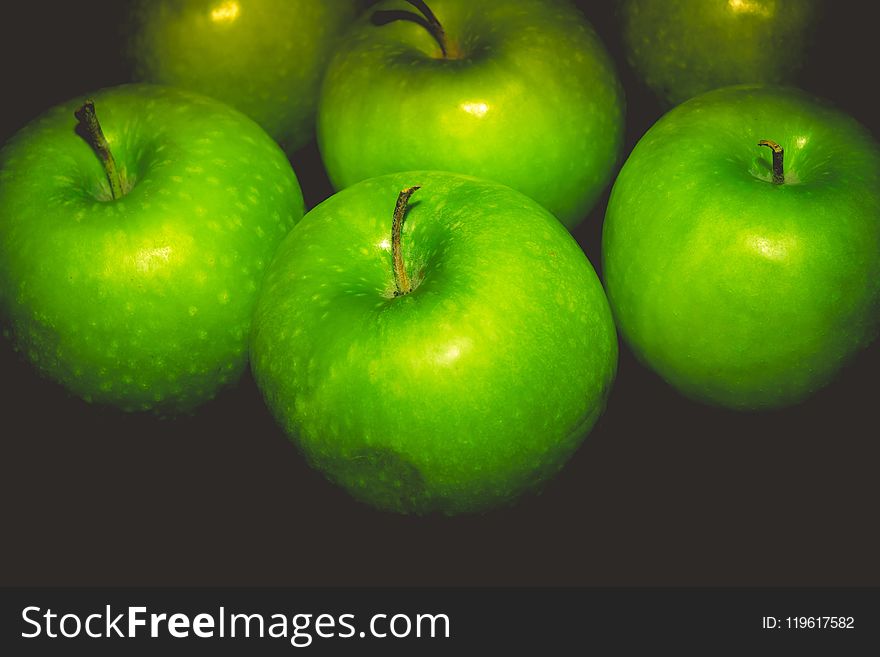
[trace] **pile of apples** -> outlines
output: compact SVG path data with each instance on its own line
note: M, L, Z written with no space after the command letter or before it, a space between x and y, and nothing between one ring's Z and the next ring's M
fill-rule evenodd
M312 465L357 498L381 509L410 513L482 511L513 502L524 492L537 490L567 462L602 414L616 376L619 333L642 363L692 399L745 411L798 404L828 383L876 336L880 319L880 148L870 132L828 103L789 87L818 16L815 2L627 0L618 6L630 67L672 108L643 136L621 167L626 107L615 64L579 7L565 0L381 0L209 0L133 2L127 26L135 80L124 86L89 91L42 114L19 130L0 150L0 314L11 343L38 371L87 401L169 416L190 412L238 380L249 363L270 412ZM314 139L336 193L308 211L289 155ZM569 231L583 221L613 180L602 233L603 284ZM705 30L676 33L682 11L705 22Z

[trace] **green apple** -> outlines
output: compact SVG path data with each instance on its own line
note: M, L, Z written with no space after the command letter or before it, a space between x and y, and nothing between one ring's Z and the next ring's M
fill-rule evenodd
M812 30L818 22L820 0L621 0L619 7L627 60L646 83L669 107L711 89L743 83L791 84L803 64Z
M604 277L619 330L637 356L683 393L696 399L737 409L760 409L797 403L832 380L844 364L875 338L880 318L880 148L870 133L845 114L795 89L747 85L715 90L685 102L661 118L639 141L614 183L603 228Z
M512 502L519 494L538 487L562 467L601 415L618 363L616 334L602 286L583 252L561 224L533 200L501 184L443 172L404 172L371 179L342 190L309 212L284 241L271 264L255 310L251 342L252 370L271 412L313 466L361 500L382 509L420 514L473 512ZM401 230L408 194L418 185Z
M258 287L276 247L304 211L299 184L283 152L256 123L223 103L188 92L149 85L129 85L103 90L90 96L98 122L81 98L57 106L21 129L0 151L0 313L15 345L42 373L87 400L114 405L127 410L153 409L161 413L188 409L213 396L220 387L237 380L246 365L248 333Z
M476 4L469 0L432 0L429 4L436 22L422 21L434 30L406 19L380 25L375 17L410 6L402 0L388 0L360 19L330 62L320 96L318 115L318 144L331 181L337 190L369 177L409 169L434 169L454 171L503 182L535 199L571 228L584 218L604 188L617 164L624 128L624 97L612 63L597 35L580 12L566 1L528 0Z
M179 86L217 98L239 109L255 120L290 153L312 139L318 92L325 66L340 36L355 18L359 0L173 0L141 0L133 6L130 24L130 52L137 80Z

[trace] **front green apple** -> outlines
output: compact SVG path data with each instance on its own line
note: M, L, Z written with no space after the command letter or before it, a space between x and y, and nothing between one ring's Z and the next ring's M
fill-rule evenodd
M742 83L791 84L803 64L811 32L818 21L820 0L622 0L619 7L627 59L648 86L665 102L671 106L711 89Z
M80 132L74 112L84 104L82 98L59 105L20 130L0 151L0 313L17 349L43 373L85 399L132 410L153 409L162 413L191 408L239 377L245 366L251 314L263 273L280 241L304 211L299 184L283 153L256 123L224 104L192 93L147 85L130 85L99 91L90 97L115 165L112 176Z
M798 402L831 381L843 365L875 337L880 319L880 150L873 137L852 118L794 89L742 86L713 91L686 102L664 116L642 138L623 167L612 190L603 231L604 273L610 301L622 335L640 358L686 395L709 402L740 409L775 407Z
M535 202L503 185L446 173L407 172L370 179L338 193L311 211L283 242L269 270L255 311L251 345L252 369L273 415L314 466L363 501L383 509L415 513L480 511L513 501L521 492L538 487L564 465L602 413L617 365L616 335L604 292L588 260L561 224ZM398 202L399 192L417 185L401 232L392 212L402 219L406 204Z
M578 10L566 2L547 0L476 3L469 0L432 0L428 3L444 35L439 39L423 26L405 19L377 26L373 16L412 7L402 0L387 0L367 14L348 35L329 65L321 94L318 115L318 137L321 154L334 187L338 190L368 177L410 169L433 169L454 171L502 182L536 199L570 228L583 219L607 184L616 165L623 136L624 97L612 63L595 32Z
M319 87L325 67L341 34L354 20L359 0L189 0L140 0L132 8L130 56L134 62L136 79L182 87L217 98L239 109L256 121L290 153L310 141L314 133L314 119Z

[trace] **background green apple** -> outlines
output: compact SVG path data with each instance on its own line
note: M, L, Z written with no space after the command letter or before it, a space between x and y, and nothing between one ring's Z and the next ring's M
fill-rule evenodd
M57 106L20 130L0 151L0 313L17 347L41 372L86 399L134 410L153 408L161 412L187 409L213 396L220 386L237 380L245 366L251 313L263 272L282 237L303 214L303 202L298 182L282 151L256 123L224 104L192 93L148 85L130 85L103 90L92 95L98 117L119 168L125 195L112 199L106 174L91 146L75 131L81 98Z
M536 199L570 228L583 219L605 187L615 167L623 137L624 98L613 65L597 35L577 8L564 1L532 0L476 4L467 0L434 0L428 3L447 34L448 56L443 57L437 42L425 28L407 20L375 26L368 11L346 38L328 67L319 103L318 136L320 150L332 183L338 190L368 177L409 169L436 169L454 171L500 181ZM375 11L411 8L405 1L391 0L377 4Z
M532 200L504 185L446 173L406 172L370 179L342 191L309 212L280 247L266 277L254 317L251 351L253 373L274 416L314 466L360 499L380 508L414 513L480 511L512 501L523 491L535 489L563 466L601 414L617 367L616 336L604 292L586 257L561 224ZM392 265L392 212L400 190L421 184L410 206L402 234L403 260L414 283L412 292L396 297Z
M668 113L641 139L618 176L610 198L603 233L604 275L619 330L639 357L680 390L691 397L736 408L765 408L798 402L828 383L848 360L875 337L880 316L880 149L870 134L850 117L794 89L741 85L718 90L694 98ZM757 143L768 138L784 148L784 183L773 184L769 151Z
M822 0L620 0L620 12L627 59L648 86L670 106L711 89L741 83L792 83L804 62L812 29L817 25Z
M179 86L215 97L241 110L255 120L288 151L293 151L313 138L318 89L324 69L340 35L355 17L360 0L192 0L186 3L175 0L144 0L134 4L130 21L131 38L128 49L135 65L135 78L145 81Z

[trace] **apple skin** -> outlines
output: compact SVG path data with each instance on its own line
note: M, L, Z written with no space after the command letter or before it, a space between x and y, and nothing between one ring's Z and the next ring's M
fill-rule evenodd
M133 6L128 27L131 36L129 53L137 80L182 87L217 98L237 108L255 120L290 153L313 139L317 97L324 68L340 36L353 21L359 7L358 0L195 0L183 3L178 0L141 0Z
M612 190L603 229L603 270L610 301L621 335L640 359L688 397L736 409L761 409L796 404L830 382L844 364L876 337L880 312L880 149L870 133L847 115L795 89L759 86L738 86L705 93L671 110L644 135L624 165ZM784 148L785 183L771 183L769 149L756 145L760 139L772 139Z
M437 43L423 27L405 20L377 27L370 22L371 11L365 14L350 32L329 65L320 96L318 116L318 144L331 181L337 190L369 177L409 169L432 169L454 171L502 182L534 198L570 228L584 218L608 183L618 161L624 130L624 96L612 62L597 35L578 10L566 2L534 0L476 4L467 0L434 0L428 3L463 58L443 59ZM393 0L377 4L376 9L413 9L407 3Z
M619 7L625 52L630 65L668 107L711 89L744 83L791 84L802 67L813 28L818 24L821 3L816 0L632 0L622 0Z
M111 200L105 171L90 145L75 132L74 110L82 104L82 97L55 107L20 130L0 151L0 314L16 348L45 376L59 382L81 398L130 410L153 410L161 414L187 410L212 397L220 387L237 380L246 366L248 333L258 286L277 245L303 213L302 193L285 155L254 121L215 100L187 92L148 85L128 85L99 91L91 96L110 147L130 189L122 198Z
M563 466L601 415L616 371L617 338L603 289L587 258L562 225L534 201L503 185L444 172L404 172L370 179L339 192L309 212L283 242L267 273L254 316L250 357L255 378L275 418L313 466L361 500L381 509L416 514L477 512L512 502L522 492L537 488ZM408 269L419 283L411 293L395 298L391 264L391 216L399 191L415 184L422 186L411 199L401 244Z

